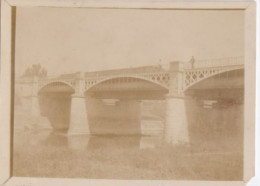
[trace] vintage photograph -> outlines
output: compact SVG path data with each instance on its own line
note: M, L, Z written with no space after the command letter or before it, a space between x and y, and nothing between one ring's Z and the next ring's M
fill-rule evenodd
M76 178L126 180L193 180L242 181L243 176L244 90L245 14L243 10L210 10L110 8L69 8L47 7L21 7L15 8L15 74L13 152L12 175L19 177Z

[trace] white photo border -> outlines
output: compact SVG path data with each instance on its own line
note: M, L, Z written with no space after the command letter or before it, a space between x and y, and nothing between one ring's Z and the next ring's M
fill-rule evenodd
M1 62L0 111L0 185L3 184L7 186L14 186L27 185L25 186L62 185L66 186L73 185L122 185L126 186L135 185L157 185L166 186L175 185L192 186L196 185L205 186L215 186L219 185L234 186L245 185L254 176L255 146L255 131L256 77L256 3L252 1L231 2L225 1L212 2L208 1L204 2L200 1L187 2L181 1L169 2L159 1L95 1L73 0L2 0L1 5ZM14 74L14 29L15 25L14 16L14 9L21 6L40 7L75 7L98 8L142 9L194 9L234 10L238 9L245 11L245 95L244 118L244 168L243 181L194 181L156 180L110 180L80 179L58 178L41 178L19 177L12 177L12 135L13 113Z

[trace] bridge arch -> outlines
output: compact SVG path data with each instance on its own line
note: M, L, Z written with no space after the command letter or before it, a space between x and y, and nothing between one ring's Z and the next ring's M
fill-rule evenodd
M57 90L64 91L75 92L75 90L73 86L69 83L65 81L59 80L57 81L52 81L47 83L43 85L38 88L38 93L39 95L42 91L43 92L49 88L49 89L53 89L53 91L56 87Z
M240 65L239 66L235 66L227 68L221 69L217 69L219 68L209 70L205 69L192 70L188 70L185 72L184 73L184 91L186 91L195 86L199 83L200 83L205 80L209 79L213 77L224 73L229 72L241 70L245 69L244 68L244 66ZM194 77L195 75L195 79Z
M169 77L167 76L148 77L145 77L137 75L124 75L126 76L119 75L115 75L111 77L107 77L103 79L90 81L86 81L85 92L85 93L92 89L93 88L99 85L108 81L122 79L132 79L144 81L150 83L159 87L163 89L168 91L169 87Z

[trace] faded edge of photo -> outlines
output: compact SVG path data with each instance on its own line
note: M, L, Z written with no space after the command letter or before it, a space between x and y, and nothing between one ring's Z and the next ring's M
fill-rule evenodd
M255 110L253 106L255 103L255 81L252 82L253 79L255 79L255 57L252 53L252 51L255 51L255 38L253 37L255 34L255 6L251 6L249 10L245 10L251 13L246 15L246 56L245 60L246 62L246 66L245 87L245 110L244 141L244 179L246 182L251 178L254 173L254 143L252 144L254 140L254 124L254 118L252 114ZM128 185L127 181L121 181L101 180L97 182L94 180L90 180L86 182L85 180L77 179L78 180L72 179L68 180L66 179L46 178L42 179L38 178L15 178L15 183L19 183L19 181L26 184L31 185L37 185L37 181L44 181L46 184L51 183L49 184L66 183L63 185L75 184L80 184L81 182L85 183L94 184L105 184L118 185L123 184ZM141 184L139 185L148 184L164 184L169 181L162 182L160 181L138 181L134 183L129 183L129 185L134 185ZM202 185L204 181L196 183L196 181L191 185ZM182 181L176 182L180 186ZM1 139L9 139L3 136ZM230 186L230 181L226 183ZM227 185L223 182L222 183L223 185ZM0 67L3 67L2 63ZM8 104L6 107L9 108ZM11 182L7 184L8 186ZM205 181L205 185L207 184Z

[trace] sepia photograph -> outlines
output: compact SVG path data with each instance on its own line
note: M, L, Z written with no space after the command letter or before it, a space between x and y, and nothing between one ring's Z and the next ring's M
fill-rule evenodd
M243 181L245 165L245 96L255 96L246 94L246 67L246 21L244 9L180 9L154 8L80 7L16 6L12 11L13 88L13 109L11 175L15 177L100 179L117 180L168 180L217 181Z

